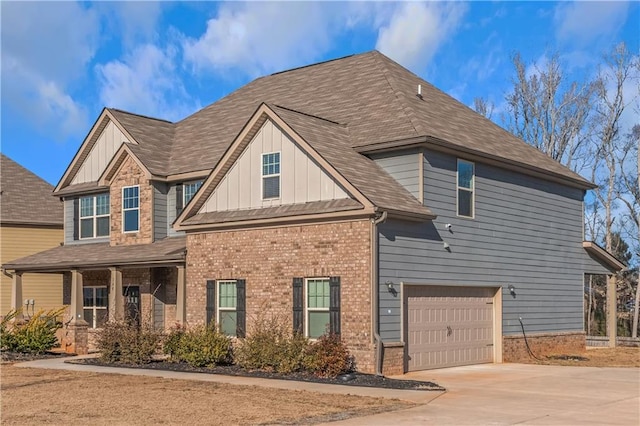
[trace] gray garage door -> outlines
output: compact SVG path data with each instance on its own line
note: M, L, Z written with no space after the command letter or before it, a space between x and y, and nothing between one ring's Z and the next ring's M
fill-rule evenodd
M409 360L407 365L410 371L493 362L494 307L493 303L494 289L485 288L431 286L407 286L405 290L407 311L406 324Z

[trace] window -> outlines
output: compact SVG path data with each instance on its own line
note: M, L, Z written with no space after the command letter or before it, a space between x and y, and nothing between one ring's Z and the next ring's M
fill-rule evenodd
M474 216L474 163L473 163L458 159L457 166L457 212L458 216L461 216L473 218Z
M307 279L306 282L306 336L313 339L317 338L326 333L330 322L330 314L329 310L330 304L330 287L328 278L322 278L320 279Z
M263 199L271 199L280 197L280 152L273 153L267 153L262 155L262 187Z
M139 229L139 186L123 187L122 205L123 207L123 232L137 232Z
M80 238L85 239L109 236L110 230L110 199L109 194L98 194L100 195L80 197Z
M108 295L106 287L83 287L83 296L84 320L88 323L90 328L98 328L108 321L108 312L107 308L108 304Z
M236 336L237 326L237 282L234 280L222 280L218 282L218 323L221 331L230 336Z
M193 197L198 190L202 185L203 181L199 181L195 182L185 183L183 185L183 206L186 206L188 203Z

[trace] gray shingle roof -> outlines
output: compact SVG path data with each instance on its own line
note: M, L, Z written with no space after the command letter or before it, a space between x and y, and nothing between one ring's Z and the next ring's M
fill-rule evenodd
M0 223L52 225L63 226L63 204L59 199L52 196L53 186L1 153L0 174Z

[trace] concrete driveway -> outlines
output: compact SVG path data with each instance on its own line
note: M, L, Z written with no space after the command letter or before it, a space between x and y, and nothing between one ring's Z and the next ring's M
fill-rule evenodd
M402 378L433 381L447 388L447 392L427 404L407 410L347 420L340 424L392 425L415 424L454 425L511 425L516 424L541 425L640 425L640 368L608 368L548 366L517 364L486 364L482 365L409 373Z

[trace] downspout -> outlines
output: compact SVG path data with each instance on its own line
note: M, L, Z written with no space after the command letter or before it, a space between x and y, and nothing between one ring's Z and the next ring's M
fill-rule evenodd
M377 226L385 222L387 218L387 212L383 211L378 217L372 220L371 243L371 253L372 263L371 267L372 287L372 324L374 340L376 345L376 354L375 358L376 374L378 376L382 376L382 343L381 338L378 332L379 324L378 325L379 310L378 306L379 302L378 274L379 270L378 265L378 235Z

